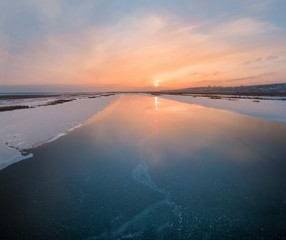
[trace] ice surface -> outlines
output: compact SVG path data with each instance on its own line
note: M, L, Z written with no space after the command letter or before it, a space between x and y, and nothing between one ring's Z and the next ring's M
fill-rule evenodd
M212 99L205 97L184 96L178 95L161 95L160 97L185 103L194 104L200 105L205 107L221 109L238 113L248 115L253 117L271 121L281 122L286 123L286 101L276 100L259 100L259 102L255 102L254 99Z
M55 140L56 139L86 120L102 109L116 97L114 96L104 96L106 97L90 98L83 98L74 100L74 101L61 104L48 106L42 106L34 108L3 112L0 112L0 170L15 162L31 157L33 155L22 156L20 151L24 149L28 149L49 141Z

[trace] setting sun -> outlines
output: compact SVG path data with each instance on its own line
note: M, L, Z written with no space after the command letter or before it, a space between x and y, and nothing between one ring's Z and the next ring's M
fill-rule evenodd
M286 239L286 16L286 0L58 0L0 0L0 240L21 239L101 239L105 240L126 239L182 240L197 239Z

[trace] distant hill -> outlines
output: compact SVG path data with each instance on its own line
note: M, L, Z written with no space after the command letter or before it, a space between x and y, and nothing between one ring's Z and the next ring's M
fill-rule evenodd
M281 83L277 84L273 84L257 85L248 86L226 87L203 87L187 88L183 89L166 91L162 91L161 93L176 94L208 94L229 95L239 95L260 96L286 96L286 83Z

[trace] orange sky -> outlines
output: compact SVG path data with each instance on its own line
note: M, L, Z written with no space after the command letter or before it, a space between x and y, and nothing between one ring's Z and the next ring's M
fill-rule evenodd
M18 52L14 53L9 46L4 46L3 42L8 42L9 36L2 31L0 37L3 41L0 62L2 63L1 80L1 85L50 84L84 85L90 88L96 87L103 90L138 90L153 89L155 83L162 89L215 85L228 86L280 82L285 82L286 44L286 33L284 28L280 27L269 21L247 16L241 16L225 18L216 17L215 22L211 19L183 18L173 13L165 11L166 12L138 12L120 17L115 23L94 25L84 24L76 30L64 31L53 31L40 35L25 42L25 48Z

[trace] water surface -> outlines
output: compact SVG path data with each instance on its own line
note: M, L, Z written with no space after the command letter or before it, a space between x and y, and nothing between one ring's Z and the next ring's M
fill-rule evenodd
M67 135L53 142L32 150L34 157L6 168L0 172L0 239L284 239L286 227L286 124L269 122L224 111L152 97L131 95L120 97L86 124Z

